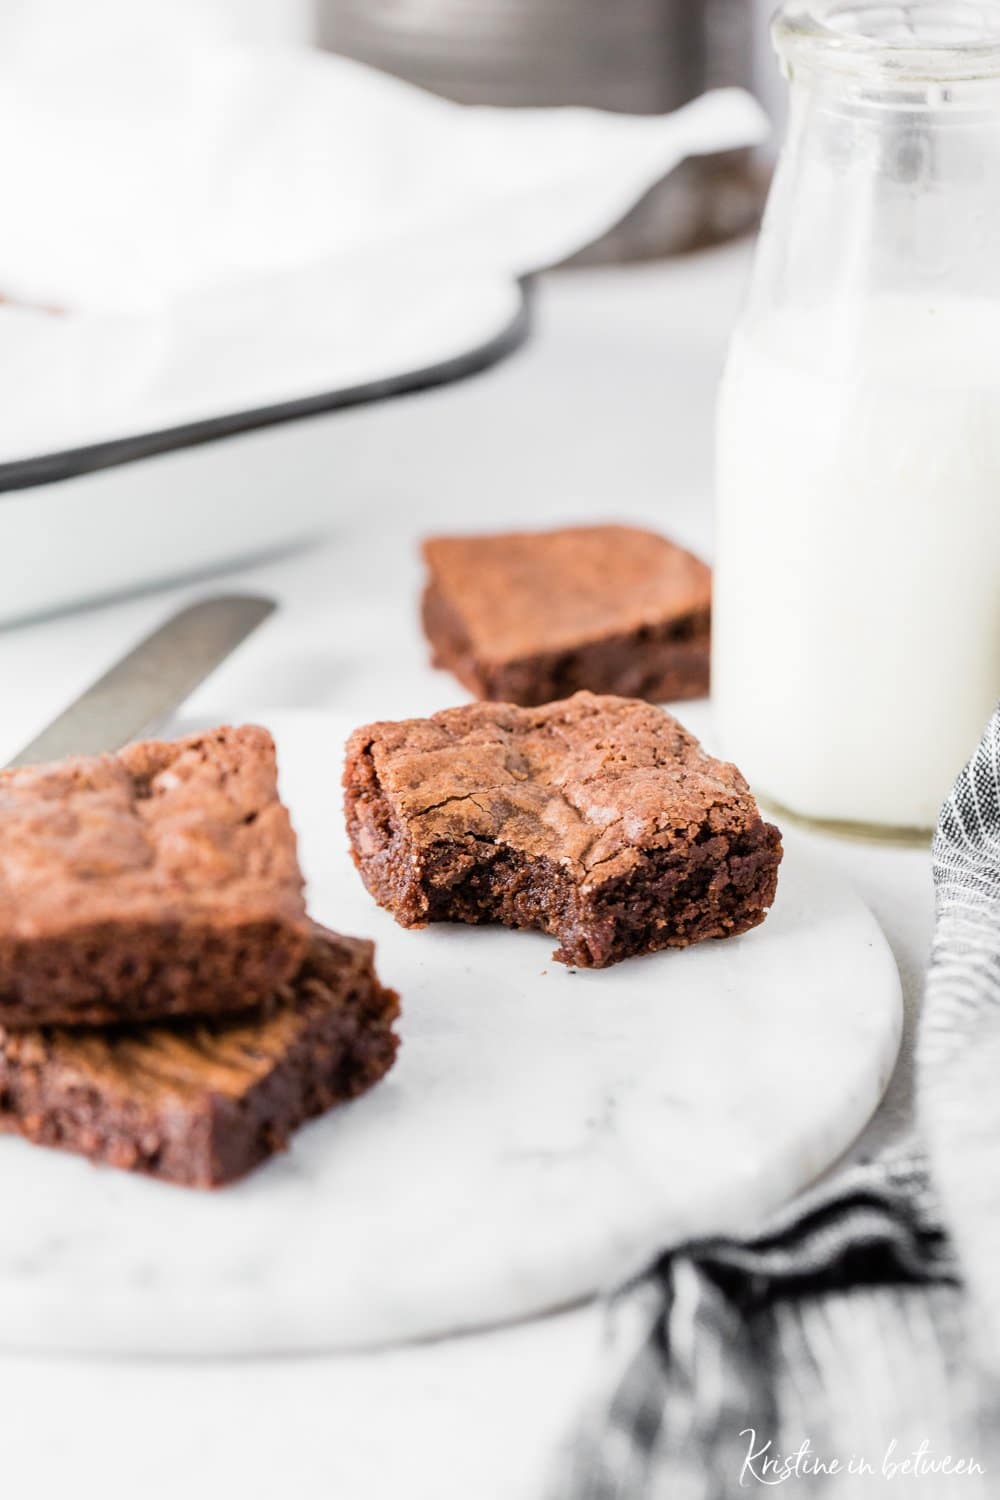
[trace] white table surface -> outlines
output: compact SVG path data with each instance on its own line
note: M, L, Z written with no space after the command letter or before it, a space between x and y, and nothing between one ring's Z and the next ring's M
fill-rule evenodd
M385 624L412 610L420 578L413 542L426 531L620 517L658 525L707 555L711 552L711 431L714 388L746 272L746 246L658 266L569 273L547 279L540 288L536 337L524 353L477 380L383 408L336 415L330 451L331 535L310 549L207 580L0 633L0 680L4 685L0 760L12 752L141 634L182 601L220 588L265 590L281 601L281 614L191 699L190 712L218 720L263 716L270 707L336 707L358 718L431 710L459 698L449 679L423 673L424 650L416 629L388 649ZM512 1329L369 1356L223 1362L110 1362L0 1357L5 1493L41 1500L69 1493L119 1498L332 1496L341 1500L537 1500L600 1348L601 1312L587 1308ZM808 836L808 841L853 878L882 923L900 964L908 1006L908 1034L895 1080L865 1145L903 1128L910 1110L912 1027L930 935L932 905L928 853Z

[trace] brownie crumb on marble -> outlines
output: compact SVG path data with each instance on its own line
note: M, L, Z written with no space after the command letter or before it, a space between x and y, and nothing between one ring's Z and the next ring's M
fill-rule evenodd
M436 665L451 671L476 698L534 706L584 690L663 702L704 696L708 691L711 597L711 571L702 561L660 534L620 525L603 525L542 532L429 538L422 547L428 574L421 613Z
M644 702L582 692L569 699L530 709L490 702L447 710L425 719L376 723L357 730L348 742L344 779L347 827L355 862L370 893L406 927L438 921L493 923L548 932L559 940L556 958L572 966L603 967L630 956L742 933L762 922L774 898L782 850L779 830L763 820L745 780L735 766L712 758L672 716Z
M295 836L278 794L274 744L265 729L222 728L170 742L153 741L129 745L122 752L0 772L0 1025L101 1024L188 1014L218 1014L262 1004L294 977L306 953L308 931Z
M391 1068L399 1042L392 1028L399 1011L398 995L381 985L374 970L373 944L315 929L299 977L260 1013L233 1017L114 1027L103 1030L52 1028L16 1030L0 1027L0 1130L17 1133L35 1143L81 1154L93 1160L191 1187L210 1188L232 1182L284 1147L293 1131L305 1121L367 1090Z

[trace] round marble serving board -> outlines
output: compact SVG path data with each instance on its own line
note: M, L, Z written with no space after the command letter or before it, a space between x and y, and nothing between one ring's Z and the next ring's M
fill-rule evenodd
M901 1026L900 986L893 959L874 917L842 879L797 849L786 855L775 909L763 927L741 938L631 961L602 972L569 971L550 960L554 942L542 935L453 927L404 932L368 898L348 858L340 811L339 766L349 723L318 713L273 715L285 793L299 831L313 912L332 927L377 939L379 972L403 994L402 1049L395 1070L372 1093L303 1129L288 1152L235 1187L204 1195L121 1173L11 1138L0 1141L0 1347L161 1354L326 1350L440 1334L550 1310L613 1284L668 1241L745 1226L813 1178L851 1142L876 1107L895 1061Z

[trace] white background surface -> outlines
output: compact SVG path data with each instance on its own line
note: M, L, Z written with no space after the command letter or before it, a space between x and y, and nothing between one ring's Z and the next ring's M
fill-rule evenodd
M624 517L659 525L708 554L711 546L711 413L714 388L745 273L746 250L737 248L659 267L563 275L543 285L537 338L524 354L474 382L385 408L337 416L338 452L329 474L332 533L325 545L234 574L222 586L263 588L282 600L282 614L192 699L191 712L222 720L274 707L336 707L367 717L390 696L400 710L422 712L455 700L458 691L442 676L433 702L415 674L425 656L416 629L391 659L372 660L364 644L385 600L414 595L420 578L412 541L430 529ZM599 1313L588 1309L503 1332L369 1357L159 1364L0 1359L0 1421L5 1438L3 1492L33 1500L72 1494L118 1498L333 1496L345 1500L535 1500L584 1387L601 1328ZM0 636L0 679L4 686L0 757L11 752L128 645L180 601L219 587L215 580L7 632ZM882 922L900 964L912 1016L930 935L931 895L927 853L809 838L814 848L851 875ZM909 1048L869 1141L897 1130L909 1114ZM345 619L339 596L344 576L364 577L370 588L369 606Z

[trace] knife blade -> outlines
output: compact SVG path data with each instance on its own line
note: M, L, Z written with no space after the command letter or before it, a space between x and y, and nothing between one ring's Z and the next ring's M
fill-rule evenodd
M8 768L57 760L72 755L87 755L113 751L151 731L233 652L278 606L267 597L234 595L208 598L178 611L100 677L8 762Z

